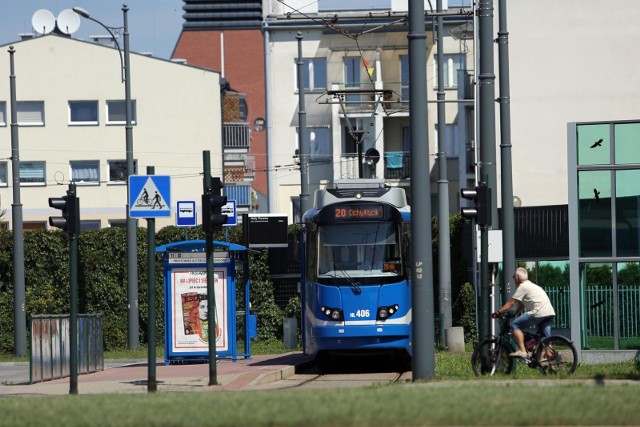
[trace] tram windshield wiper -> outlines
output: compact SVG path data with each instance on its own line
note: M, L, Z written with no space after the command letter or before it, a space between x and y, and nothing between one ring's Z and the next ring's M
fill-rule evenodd
M334 273L334 278L343 278L347 281L353 290L357 294L361 294L362 290L358 281L354 280L342 267L336 259L334 254L332 257ZM340 277L335 273L339 271L341 273Z

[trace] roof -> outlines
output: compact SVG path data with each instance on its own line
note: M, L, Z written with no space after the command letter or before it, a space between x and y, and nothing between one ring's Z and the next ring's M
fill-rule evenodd
M201 252L205 250L206 242L205 240L189 240L185 241L179 241L156 247L156 252L162 253L169 252ZM242 251L246 250L246 247L236 244L227 242L213 241L213 247L223 247L230 251Z

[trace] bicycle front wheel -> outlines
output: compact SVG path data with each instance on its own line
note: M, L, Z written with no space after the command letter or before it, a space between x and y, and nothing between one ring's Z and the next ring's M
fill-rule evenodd
M576 348L570 340L562 336L551 336L543 339L538 346L536 352L536 359L539 367L543 374L566 375L573 373L576 369L578 361L577 352Z
M509 374L513 371L514 365L514 359L508 355L512 351L509 346L501 342L495 338L487 338L479 343L474 350L472 357L472 369L477 376L501 374Z

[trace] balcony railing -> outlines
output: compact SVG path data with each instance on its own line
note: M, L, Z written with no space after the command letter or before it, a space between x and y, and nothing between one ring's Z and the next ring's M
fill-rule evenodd
M408 152L396 151L388 151L383 154L384 164L384 179L406 179L410 178L410 161Z
M225 123L223 126L224 137L223 144L223 148L238 148L249 149L250 145L250 129L248 123Z
M250 205L251 199L251 189L250 185L224 185L224 194L228 200L235 200L237 207L246 207Z
M406 179L410 178L410 166L409 153L400 151L391 151L383 153L384 167L384 179ZM340 179L353 179L359 177L358 160L357 154L346 153L341 155L340 162Z

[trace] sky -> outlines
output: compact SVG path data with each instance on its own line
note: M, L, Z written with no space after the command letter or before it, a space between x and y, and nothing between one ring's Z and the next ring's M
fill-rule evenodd
M127 3L130 48L134 52L148 52L159 58L169 59L175 47L182 29L183 19L183 0L0 0L0 47L20 40L19 33L33 33L32 18L35 12L41 9L49 10L55 18L63 11L78 6L89 12L91 16L109 27L123 27L123 18L122 5ZM341 9L347 4L354 8L375 8L390 5L390 0L323 0L319 0L320 9L332 8ZM98 24L82 17L79 28L72 36L84 40L90 40L90 35L107 35L106 31Z
M49 10L56 18L63 10L78 6L89 12L91 16L109 27L123 27L122 4L128 4L128 21L130 49L135 52L149 52L157 57L166 59L170 58L182 29L183 19L183 0L23 0L0 0L0 47L20 40L19 33L33 33L32 24L32 17L37 10L44 9ZM93 21L81 18L79 29L73 34L74 38L88 40L90 35L107 35L106 30Z

